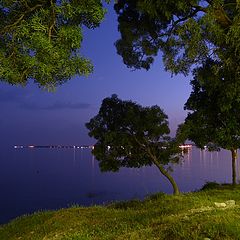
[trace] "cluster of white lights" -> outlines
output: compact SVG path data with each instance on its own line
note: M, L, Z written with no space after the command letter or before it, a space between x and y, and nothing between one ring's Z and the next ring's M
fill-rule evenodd
M93 145L85 146L74 146L76 145L72 146L56 145L39 146L31 145L24 146L22 145L15 145L14 148L16 149L31 148L72 148L76 149L74 148L81 149L94 149L94 146Z

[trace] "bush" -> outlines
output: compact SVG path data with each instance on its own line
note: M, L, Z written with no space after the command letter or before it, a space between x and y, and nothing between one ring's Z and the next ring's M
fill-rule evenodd
M202 190L200 191L204 190L219 189L221 185L219 183L215 182L206 182L200 190Z

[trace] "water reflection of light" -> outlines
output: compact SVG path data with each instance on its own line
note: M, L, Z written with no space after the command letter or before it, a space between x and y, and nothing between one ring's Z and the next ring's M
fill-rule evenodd
M92 182L92 186L91 186L93 193L95 189L95 158L93 154L92 153L91 164L91 170L92 180L91 178Z
M186 156L188 161L189 160L189 156L192 149L193 148L181 148L182 152L181 150L182 157L183 155L185 159Z
M76 162L76 151L74 147L73 149L73 162L74 166Z
M217 161L217 167L221 166L220 165L219 152L218 150L216 153L215 151L216 158L215 156L215 160Z
M240 182L240 178L239 173L240 175L240 168L239 159L238 155L239 157L238 153L238 149L237 151L237 159L236 163L237 175L237 180L239 184Z
M191 158L192 154L192 148L186 148L181 151L182 157L181 159L180 157L179 165L180 167L186 169L184 168L189 168L189 167L191 164L192 156Z
M213 158L213 154L214 153L210 152L210 159L212 162Z
M95 158L93 154L92 156L91 162L92 164L92 169L96 168L95 167Z
M208 161L206 156L208 152L205 148L203 149L199 149L200 155L200 161L203 167L203 169L207 169L208 165Z

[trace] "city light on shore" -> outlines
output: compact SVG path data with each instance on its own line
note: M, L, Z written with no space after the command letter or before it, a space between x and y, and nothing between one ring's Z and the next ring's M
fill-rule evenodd
M15 150L16 149L31 148L43 148L60 149L92 149L92 150L94 149L94 145L83 145L79 146L73 145L14 145ZM179 148L184 149L188 149L192 148L193 145L191 144L182 144L184 145L179 145ZM110 149L110 146L108 146L108 149Z
M76 149L76 148L79 149L94 149L94 146L92 145L84 145L80 146L72 145L24 145L26 146L22 145L15 145L14 148L16 149L31 148L31 149L34 148L43 148L60 149L73 149L71 148Z

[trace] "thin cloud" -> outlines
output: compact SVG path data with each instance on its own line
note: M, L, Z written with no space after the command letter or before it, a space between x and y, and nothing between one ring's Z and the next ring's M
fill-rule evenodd
M38 102L35 101L40 97L38 93L34 94L34 93L28 91L24 91L25 89L16 88L12 87L11 89L1 89L0 87L0 104L7 104L5 103L15 104L16 106L17 107L28 110L65 110L69 109L70 110L87 109L91 108L91 104L83 102L62 101L58 101L50 103L48 103L47 100L43 102L40 101ZM47 95L46 98L48 99Z
M25 103L21 104L21 107L25 109L32 110L58 110L73 109L71 110L78 109L89 109L91 106L91 104L85 103L80 103L82 102L77 103L67 102L56 102L52 104L51 105L43 106L33 103Z

